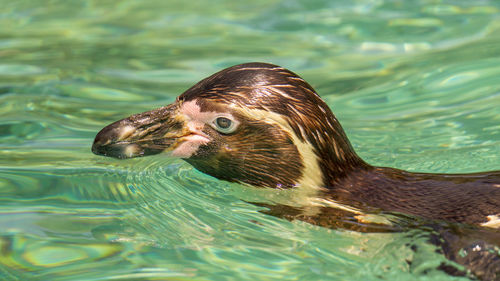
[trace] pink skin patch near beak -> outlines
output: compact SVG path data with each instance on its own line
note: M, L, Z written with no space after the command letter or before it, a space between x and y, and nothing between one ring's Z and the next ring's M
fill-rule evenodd
M184 158L188 158L190 157L199 149L200 145L206 144L210 141L207 137L197 134L192 134L181 138L182 143L175 148L175 149L171 151L171 156L175 157Z
M210 138L204 133L202 131L206 123L207 123L214 118L215 112L201 112L200 107L196 104L196 100L194 100L183 103L180 109L180 113L187 118L186 126L191 133L179 139L180 144L176 148L172 150L170 155L174 157L185 158L189 158L198 150L200 146L206 144L210 142Z

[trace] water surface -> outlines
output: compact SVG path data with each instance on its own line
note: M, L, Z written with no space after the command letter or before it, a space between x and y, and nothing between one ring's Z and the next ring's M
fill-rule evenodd
M357 151L368 163L416 171L457 173L500 169L500 3L495 1L237 1L0 1L0 198L0 280L456 280L435 269L444 260L426 240L424 233L370 234L326 229L300 222L290 222L260 213L261 208L244 202L242 198L264 196L250 189L220 181L198 172L183 161L160 156L123 161L95 156L89 150L94 137L102 127L115 120L170 103L181 93L199 80L225 67L249 61L271 62L289 68L310 82L336 113ZM280 192L272 192L265 196L281 196ZM413 243L419 247L417 253L411 250Z

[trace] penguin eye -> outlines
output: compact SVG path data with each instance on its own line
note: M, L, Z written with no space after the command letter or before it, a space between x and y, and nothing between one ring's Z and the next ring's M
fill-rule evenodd
M216 119L216 123L218 127L222 129L226 129L230 127L232 123L233 122L229 119L224 117L220 117Z
M215 129L220 132L226 134L234 132L237 126L237 123L234 121L226 117L218 117L214 119L213 124L214 129Z

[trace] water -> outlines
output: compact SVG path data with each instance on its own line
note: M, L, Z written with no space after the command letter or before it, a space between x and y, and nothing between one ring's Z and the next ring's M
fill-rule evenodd
M95 133L110 122L172 102L175 97L200 79L230 65L251 61L264 61L282 65L298 73L313 85L333 109L360 155L372 164L426 172L470 172L500 169L500 26L498 1L208 1L1 1L0 24L0 280L443 280L455 280L434 268L444 260L418 231L395 234L369 234L326 229L300 222L290 222L260 213L261 208L244 202L242 198L263 196L243 187L219 181L198 172L182 161L159 156L123 161L95 156L89 151ZM410 249L412 243L419 247L417 253Z

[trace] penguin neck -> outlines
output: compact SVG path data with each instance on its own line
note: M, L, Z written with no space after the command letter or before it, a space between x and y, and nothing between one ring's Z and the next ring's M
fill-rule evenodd
M355 177L361 174L366 174L363 172L372 170L375 168L367 163L360 157L357 154L348 140L344 132L340 130L336 130L334 135L329 135L331 141L327 142L316 144L316 151L319 161L319 165L323 175L323 179L324 187L329 188L333 188L341 182L343 182L346 178Z

